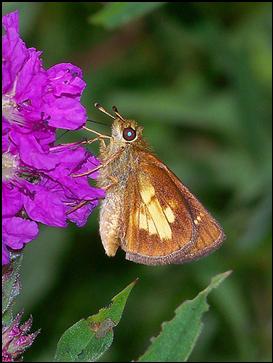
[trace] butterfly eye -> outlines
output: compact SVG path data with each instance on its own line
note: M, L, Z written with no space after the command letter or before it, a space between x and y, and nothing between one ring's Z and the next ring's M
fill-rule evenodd
M136 137L136 131L134 129L130 128L125 128L123 131L123 138L127 141L131 141L135 139Z

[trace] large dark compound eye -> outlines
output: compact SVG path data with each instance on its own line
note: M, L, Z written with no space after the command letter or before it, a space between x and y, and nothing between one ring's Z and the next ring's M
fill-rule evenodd
M131 141L135 139L136 137L136 131L133 129L129 127L130 128L125 128L123 131L123 138L127 141Z

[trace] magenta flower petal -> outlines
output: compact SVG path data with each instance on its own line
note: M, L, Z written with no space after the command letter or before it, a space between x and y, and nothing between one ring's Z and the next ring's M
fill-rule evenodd
M10 135L12 139L17 146L20 157L23 162L28 165L41 170L49 170L54 168L58 164L59 160L57 156L49 152L44 152L41 146L34 136L30 135L23 134L11 132Z
M47 90L47 94L44 98L44 110L50 117L47 123L51 126L70 129L72 130L80 128L85 124L87 116L85 108L80 103L80 97L86 85L86 84L82 79L82 73L79 68L69 63L62 63L52 67L47 71L49 84Z
M19 14L18 10L7 14L3 16L2 20L3 26L6 32L13 31L16 33L19 33Z
M85 125L87 117L85 108L76 100L70 97L62 96L53 100L48 100L49 102L44 108L46 113L52 117L48 120L48 124L53 127L74 130L78 129Z
M15 98L18 103L23 102L28 99L31 99L31 105L37 106L41 105L41 96L43 91L43 87L46 85L47 79L46 71L43 70L40 58L41 52L36 51L33 47L28 50L28 58L25 62L21 70L17 73L16 90L16 94Z
M51 127L43 127L41 124L41 127L37 127L37 129L33 132L32 132L35 137L36 140L39 140L39 143L44 151L47 152L49 152L49 148L54 142L56 138L56 129Z
M7 91L11 90L16 77L21 68L28 56L28 52L24 42L20 39L19 34L19 16L18 11L3 16L2 21L6 34L2 38L2 93L6 93Z
M23 205L22 195L21 194L19 190L15 187L8 183L2 183L2 217L10 217L14 216L22 209Z
M24 203L25 209L29 217L33 220L43 223L47 225L59 227L63 227L67 226L65 211L65 207L60 197L60 192L56 191L58 190L47 189L38 185L33 185L28 187L31 194L30 198L26 196L24 198Z
M14 217L10 218L3 218L2 223L2 236L4 244L9 247L13 249L21 249L24 245L24 244L29 242L37 237L38 233L38 227L35 222L18 217Z
M9 135L10 127L8 122L6 121L4 117L2 117L2 153L3 153L9 150L10 141L9 139Z
M52 94L56 97L59 97L63 95L78 96L78 101L86 85L82 78L82 73L81 69L69 63L61 63L63 64L58 64L48 69L47 73L49 78L51 90Z
M6 152L8 150L9 146L9 144L8 135L3 135L2 138L2 152Z

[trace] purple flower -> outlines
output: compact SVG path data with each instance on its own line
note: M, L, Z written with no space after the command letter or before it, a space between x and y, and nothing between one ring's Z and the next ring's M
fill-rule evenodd
M2 362L10 362L21 361L22 355L28 347L30 347L39 333L39 331L33 333L29 333L32 323L32 316L24 323L20 326L20 321L24 312L21 312L14 318L9 326L2 326Z
M42 53L33 48L28 48L19 36L18 11L3 16L3 24L5 31L3 38L2 55L2 109L3 113L2 122L2 163L3 175L2 179L3 225L2 252L2 264L7 264L9 260L9 249L17 250L38 236L38 222L57 227L66 227L70 220L79 226L83 226L91 212L98 204L99 199L104 197L103 191L90 185L88 176L73 177L73 173L80 174L87 170L91 170L99 165L99 161L82 147L80 143L68 145L56 145L56 128L72 130L81 128L86 123L86 111L79 101L85 86L80 68L68 63L64 63L56 65L47 70L43 68L40 57ZM95 178L97 173L92 173L90 177Z

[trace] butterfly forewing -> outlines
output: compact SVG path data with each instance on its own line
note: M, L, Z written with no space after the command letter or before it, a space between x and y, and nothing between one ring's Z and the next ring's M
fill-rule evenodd
M151 154L141 151L139 155L139 162L137 170L129 176L125 195L126 201L122 219L121 247L126 251L126 258L136 262L152 265L174 263L180 263L203 256L218 247L223 239L224 235L219 225L198 201L172 172L159 160Z

